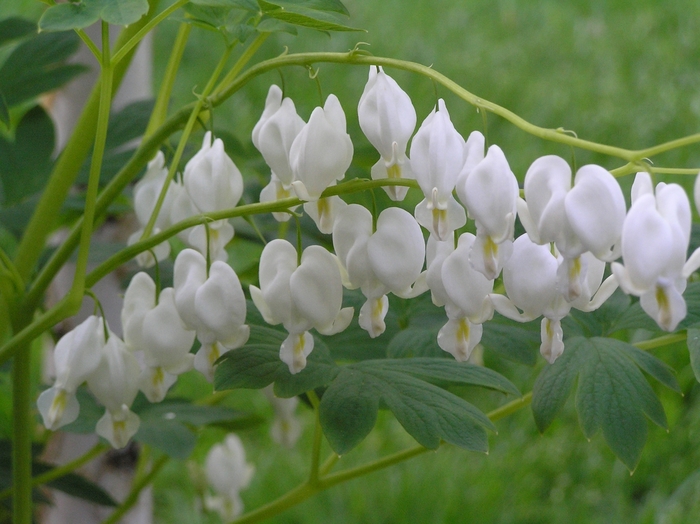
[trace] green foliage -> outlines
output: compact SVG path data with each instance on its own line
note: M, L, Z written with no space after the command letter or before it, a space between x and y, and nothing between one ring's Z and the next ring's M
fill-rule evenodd
M359 29L346 25L343 19L337 14L348 15L347 11L340 1L332 0L306 0L295 2L284 0L258 0L263 13L271 18L295 25L306 27L320 31L361 31Z
M18 17L9 17L4 19L0 20L0 46L1 46L30 34L36 29L36 24L28 20Z
M59 34L39 34L23 42L15 48L0 69L0 90L8 108L32 99L43 93L59 88L86 70L85 66L74 64L67 64L66 60L77 51L80 41L79 37L72 33L63 33Z
M640 371L639 367L661 382L675 390L680 391L674 377L664 363L624 342L607 338L589 338L576 337L567 340L565 353L552 365L545 368L536 381L533 390L532 410L538 427L542 432L547 428L564 405L577 375L576 406L584 435L590 440L601 428L605 439L614 452L630 470L635 470L647 437L647 425L644 414L659 426L666 428L667 422L663 407L655 393Z
M694 327L687 330L687 344L690 356L690 362L695 377L700 383L700 328Z
M39 31L67 31L73 29L81 29L91 25L101 19L109 24L123 26L131 24L137 21L148 12L148 0L83 0L76 2L62 3L49 7L39 20Z

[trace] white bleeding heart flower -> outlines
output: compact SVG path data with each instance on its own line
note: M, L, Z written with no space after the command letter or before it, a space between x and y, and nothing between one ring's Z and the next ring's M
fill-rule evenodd
M211 142L212 137L211 132L206 132L202 147L185 166L183 181L185 187L196 208L202 213L206 213L229 209L235 207L242 195L243 189L243 180L240 172L224 149L224 145L221 139L217 139Z
M76 390L100 364L105 343L105 334L102 320L93 315L89 317L79 325L64 335L56 345L53 356L56 373L56 379L52 387L42 392L37 401L38 408L42 416L44 425L47 429L55 430L76 420L79 413L79 405L75 396Z
M138 430L140 423L139 417L129 409L133 402L139 390L138 384L140 369L139 363L121 339L111 332L104 348L101 363L88 379L88 386L99 402L105 406L106 412L97 423L96 428L97 434L107 439L114 448L122 448L126 446L130 439Z
M445 256L440 268L441 285L445 295L445 309L449 320L438 334L438 345L445 351L450 352L459 362L468 360L475 346L480 342L483 330L482 324L491 318L494 310L489 296L493 289L493 282L472 267L469 261L470 253L476 237L470 233L465 233L460 236L457 248Z
M196 336L202 345L194 358L194 367L212 381L214 371L213 364L224 352L241 347L248 340L250 329L244 324L246 315L246 302L239 279L233 269L225 263L220 261L212 262L207 276L206 260L199 252L186 248L177 257L174 267L175 306L181 319L187 328L196 331Z
M308 122L294 140L290 150L290 165L294 174L293 189L299 198L306 201L317 201L324 190L335 182L343 178L352 160L353 152L352 141L346 131L346 117L336 96L331 94L327 98L323 108L317 106L312 113Z
M142 178L134 187L133 195L134 199L134 208L138 221L144 227L149 221L161 192L169 170L164 165L165 160L162 152L158 151L156 155L148 164L146 172ZM173 202L174 194L169 186L154 226L163 229L170 226L170 212Z
M624 265L613 262L612 271L624 292L640 297L640 303L645 312L655 320L660 328L672 332L686 315L687 309L683 295L688 278L700 265L700 253L697 249L686 262L686 254L690 238L691 217L690 204L685 191L677 184L658 184L654 193L649 175L645 173L638 173L633 186L633 202L624 222L622 233L622 254Z
M471 251L470 260L474 268L485 275L489 279L495 279L508 259L512 250L512 245L519 192L517 180L511 170L503 152L497 145L491 145L483 159L470 172L466 178L460 192L463 196L469 215L475 219L477 228L477 235Z
M563 336L560 320L567 315L571 306L558 291L557 275L559 261L547 245L534 244L527 235L521 235L513 244L513 252L503 269L503 280L507 296L492 294L491 299L496 310L503 315L516 321L527 322L541 316L545 317L542 322L542 343L539 351L552 364L564 351Z
M464 145L464 154L463 152L464 161L462 167L458 176L455 188L461 202L465 204L466 198L464 191L464 187L467 179L472 170L484 159L485 149L485 137L480 131L472 131Z
M187 243L205 256L209 251L209 256L212 261L220 261L225 262L228 258L228 253L225 248L234 236L235 232L233 227L228 220L224 219L208 223L207 225L201 224L192 228L189 233L187 239Z
M291 186L285 186L273 172L269 184L262 189L260 195L260 203L273 202L297 196L293 192ZM287 212L272 212L273 218L279 222L287 222L292 216L292 214ZM294 211L298 206L289 207L290 211Z
M421 273L425 252L421 231L414 218L401 208L388 208L381 213L377 221L377 231L372 233L372 214L360 205L350 204L339 213L333 229L333 245L339 261L347 276L346 286L352 289L359 288L367 299L359 313L359 324L374 339L386 329L384 319L388 311L387 293L392 292L405 298L416 296L426 290L425 274Z
M333 226L336 219L341 210L348 205L337 195L321 198L313 202L306 202L303 206L304 210L314 222L321 233L330 234L333 232Z
M243 511L243 504L240 498L239 492L248 487L254 473L254 467L246 462L245 451L239 438L234 434L229 434L223 442L212 447L206 457L205 466L206 477L210 485L218 495L214 497L207 497L205 501L207 509L218 512L224 521L231 521Z
M146 251L142 252L137 255L135 259L139 267L146 268L153 267L157 261L161 261L166 259L170 255L171 247L169 241L165 241ZM140 241L144 231L144 229L140 229L129 236L127 240L127 245L130 246ZM154 227L153 232L154 235L160 233L160 229L158 227Z
M407 145L416 125L416 113L410 98L391 77L385 74L382 67L370 66L369 77L358 105L358 116L361 129L370 142L379 152L381 157L371 170L372 179L410 179L414 178L409 161L405 153ZM383 187L393 201L402 201L409 188L399 186Z
M301 257L301 263L297 265L297 251L288 241L277 239L268 243L261 254L259 275L260 287L250 286L251 297L267 323L274 325L282 323L289 335L280 348L280 359L288 365L291 374L297 373L306 367L306 359L314 347L313 337L308 331L313 328L325 335L338 333L348 327L353 315L353 308L341 308L343 291L340 270L336 257L320 246L311 246L305 249Z
M463 165L463 154L465 142L462 137L455 129L449 117L444 101L440 98L437 108L424 120L412 141L410 152L412 169L424 195L425 199L415 207L416 220L440 240L445 240L457 229L466 223L466 214L463 208L453 197L452 193Z
M272 406L275 414L271 427L270 432L273 441L289 449L293 448L300 437L302 432L302 425L295 415L295 412L299 401L298 397L284 398L277 397L274 393L272 384L262 390Z
M252 138L254 145L261 153L267 165L271 168L272 172L285 188L289 188L294 179L294 174L290 165L290 150L293 142L304 126L304 120L298 116L294 103L290 98L282 98L282 91L278 86L272 85L268 92L265 108L260 119L253 129Z
M571 171L567 162L558 156L550 155L537 159L526 172L524 188L526 200L519 199L518 208L522 222L532 241L540 244L554 242L563 259L559 273L560 287L567 301L574 302L583 290L583 283L586 278L586 264L581 258L583 253L590 251L601 260L610 261L619 256L622 226L625 216L625 204L621 189L611 174L600 166L586 165L579 169L571 188Z
M173 200L170 212L170 222L174 225L193 216L199 215L200 211L198 210L184 185L180 182L172 181L170 190L173 191ZM176 234L183 242L187 242L191 229L186 229Z
M169 288L162 290L156 304L156 285L147 273L139 272L132 279L125 293L121 318L125 342L130 351L143 351L146 367L142 372L139 380L140 388L151 402L158 402L162 400L170 387L174 384L178 375L192 368L194 356L189 353L195 337L195 332L186 329L175 307L173 288Z

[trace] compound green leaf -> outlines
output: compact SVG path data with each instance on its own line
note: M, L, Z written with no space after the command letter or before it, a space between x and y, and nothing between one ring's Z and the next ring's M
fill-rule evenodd
M11 107L31 99L43 93L59 88L79 74L86 71L87 67L76 64L65 64L66 59L72 55L78 48L80 41L79 37L73 33L62 33L40 34L23 42L15 48L0 69L0 90L3 94L7 106Z
M39 21L39 31L68 31L74 29L81 29L91 25L100 19L101 5L97 2L83 1L81 2L70 2L57 4L50 7L45 11Z
M0 46L12 41L18 39L35 32L37 28L36 23L29 20L18 17L11 17L0 20Z
M280 346L286 335L278 331L272 329L251 325L251 340L243 347L226 353L220 359L215 372L214 386L217 390L242 388L251 389L260 389L274 382L275 394L280 397L289 398L327 384L335 378L339 369L329 355L328 349L320 339L315 338L314 349L308 358L306 368L293 376L279 357Z
M104 21L113 25L126 26L136 22L144 15L148 12L149 7L148 0L96 0L104 5L101 12L101 17Z
M319 10L305 7L303 3L289 2L283 6L277 5L277 2L269 2L262 0L258 0L261 6L265 15L295 25L312 28L321 31L361 31L361 29L351 27L345 24L344 20L337 15L330 11Z
M380 396L376 382L374 378L352 368L344 368L324 393L319 408L319 419L325 435L332 449L340 455L347 453L364 439L372 430L376 422Z
M484 324L481 343L483 347L507 359L532 366L536 363L540 344L540 338L539 327L536 331L523 325L517 325L506 319L498 318Z

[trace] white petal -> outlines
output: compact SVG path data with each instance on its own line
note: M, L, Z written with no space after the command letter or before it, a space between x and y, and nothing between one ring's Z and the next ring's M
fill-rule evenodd
M421 272L425 256L425 246L420 227L413 217L403 209L392 207L384 210L378 218L376 231L367 242L367 250L371 266L374 273L381 282L396 294L406 291L416 280Z
M388 311L389 305L387 295L374 299L368 299L362 307L359 316L359 324L361 328L368 332L370 337L375 338L380 335L385 331L386 327L384 320Z
M70 424L78 418L79 412L79 405L74 392L70 393L63 389L55 386L42 392L37 401L37 406L39 411L42 416L44 426L48 429L54 431L63 426Z
M540 352L545 359L552 365L556 360L564 351L563 334L560 320L551 320L548 318L543 318L541 324L541 341Z
M322 198L314 202L308 202L304 204L304 210L312 219L321 233L330 234L333 232L333 225L338 214L347 204L338 196L333 196Z
M480 324L473 324L467 319L463 317L459 319L450 319L440 330L438 334L437 341L441 349L452 354L457 361L466 362L469 358L475 346L480 342L484 327Z
M488 279L484 275L473 268L469 261L470 252L475 241L475 236L469 233L464 233L460 237L457 249L446 258L442 267L442 280L447 294L451 302L461 309L466 317L474 318L479 317L483 309L484 302L491 303L487 296L493 291L493 281Z
M310 246L303 251L301 263L291 276L289 284L294 306L301 316L312 326L317 328L327 326L333 323L341 308L343 291L341 277L333 255L321 246Z
M97 423L96 428L96 433L109 441L112 446L116 449L124 448L128 443L132 436L136 434L140 425L140 421L139 417L125 406L118 411L112 412L107 410Z
M174 263L173 278L174 294L175 304L179 315L186 327L191 330L197 330L201 325L201 321L195 309L195 297L198 289L203 285L207 278L206 261L203 255L192 249L185 249L179 253Z
M313 336L307 331L300 334L290 334L283 343L280 349L280 358L284 363L288 365L291 374L295 374L306 368L306 359L313 349L314 345Z
M654 319L661 329L671 332L675 330L680 322L684 319L687 313L687 307L684 299L681 293L677 290L673 284L664 282L658 284L640 297L640 304L642 308L650 317Z
M177 381L177 376L166 371L161 367L145 367L139 376L139 388L150 402L154 403L162 401L165 397L169 388Z

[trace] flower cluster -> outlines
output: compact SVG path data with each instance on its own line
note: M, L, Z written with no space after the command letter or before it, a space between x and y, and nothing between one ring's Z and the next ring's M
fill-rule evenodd
M297 196L322 233L331 235L335 254L320 246L296 247L283 238L265 244L259 263L259 287L250 285L250 297L266 322L284 327L288 334L280 348L280 357L292 374L302 371L315 344L311 329L328 336L346 329L354 317L353 308L343 306L343 288L359 289L366 299L358 314L359 325L373 338L384 333L389 293L409 299L429 290L434 304L444 308L448 320L437 335L437 345L460 361L467 360L481 339L484 325L496 313L524 323L541 317L541 353L551 364L565 351L561 321L573 309L589 312L601 306L617 288L640 298L641 306L663 330L673 331L687 314L683 295L688 277L700 266L700 251L686 259L690 238L691 208L684 190L676 184L653 184L648 173L637 174L628 211L622 191L612 174L598 165L584 165L573 175L568 163L555 155L536 159L524 175L522 193L501 147L485 147L485 136L474 130L465 141L453 125L443 99L414 133L417 115L407 94L380 68L372 68L358 108L360 127L381 156L371 169L373 179L414 179L425 197L411 213L400 207L388 207L375 216L361 205L345 203L339 196L323 197L324 190L342 180L354 153L339 100L333 94L304 121L278 87L271 86L262 116L253 131L253 142L271 169L271 180L259 197L265 203ZM76 388L84 381L107 410L96 431L117 447L123 446L138 428L138 417L128 410L139 388L152 403L162 400L179 375L195 367L211 381L216 360L224 353L242 346L248 339L245 296L237 275L226 262L225 244L233 237L233 227L225 220L182 232L182 239L194 249L184 249L175 258L173 287L163 289L144 272L136 273L126 291L122 316L123 342L94 316L60 339L55 351L57 382L40 396L38 403L47 428L55 429L77 418ZM192 215L234 208L242 195L242 175L224 151L223 143L206 134L202 147L186 165L181 182L173 181L160 198L168 178L163 155L158 153L134 191L136 214L142 226L148 223L161 197L154 228L164 228ZM145 266L168 254L167 243L140 260ZM408 187L393 186L385 188L392 201L402 202ZM276 430L279 441L293 442L298 435L290 428ZM280 408L281 424L290 426L291 411ZM527 232L515 239L516 217ZM274 218L286 221L292 209L281 210ZM505 294L494 293L496 279L501 279ZM461 231L471 218L475 234ZM191 351L196 338L201 346L194 356ZM700 197L700 182L695 190L696 206ZM605 278L606 264L611 264L611 275Z

